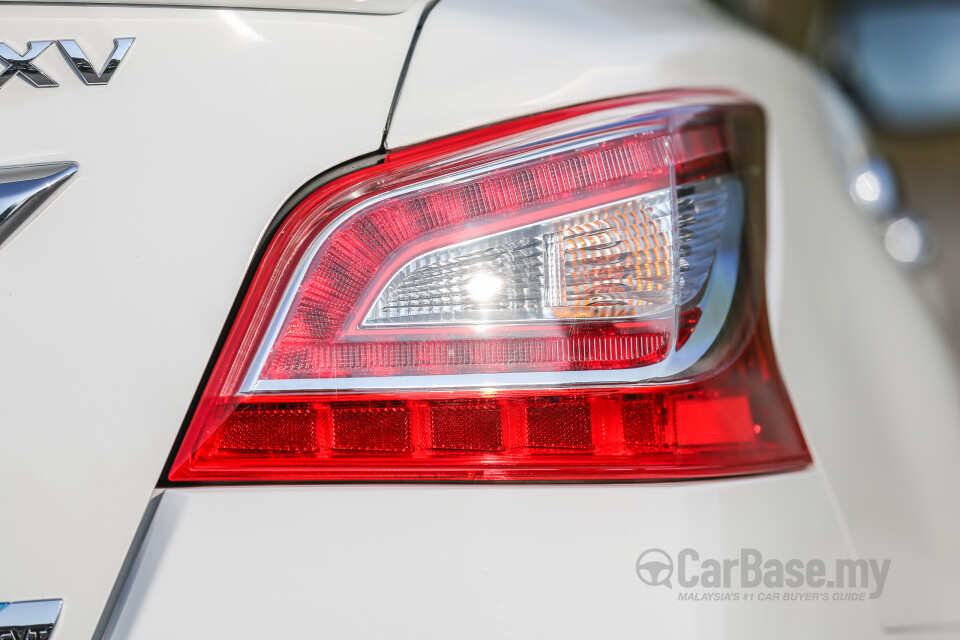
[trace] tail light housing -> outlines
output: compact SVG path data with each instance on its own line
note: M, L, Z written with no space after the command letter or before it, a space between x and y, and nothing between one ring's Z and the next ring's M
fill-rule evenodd
M711 477L793 469L810 461L773 356L763 303L763 118L760 109L723 93L685 92L611 100L533 116L390 153L382 163L333 181L306 197L281 224L260 262L171 465L170 481L619 480Z

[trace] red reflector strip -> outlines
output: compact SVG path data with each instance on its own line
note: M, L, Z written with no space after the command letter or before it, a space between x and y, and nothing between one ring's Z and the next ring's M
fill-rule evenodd
M765 323L761 323L757 334L735 362L718 377L694 384L611 390L578 390L420 393L391 396L241 398L206 408L210 415L201 416L214 434L185 442L171 472L170 480L244 481L270 479L283 481L510 480L605 480L719 476L799 468L810 461L782 386L771 372Z
M318 422L320 416L316 409L308 403L277 403L269 406L255 405L240 407L227 418L217 434L217 448L226 451L316 452L321 446L317 439L317 434L322 432L322 427Z
M502 426L502 410L501 403L495 400L478 399L461 401L455 400L435 404L429 407L429 419L426 428L427 436L424 440L425 448L436 451L464 451L499 452L504 450L504 440Z
M413 450L411 430L411 407L405 402L374 402L353 403L319 403L315 405L318 411L328 417L331 433L330 452L372 451L387 452L408 452Z

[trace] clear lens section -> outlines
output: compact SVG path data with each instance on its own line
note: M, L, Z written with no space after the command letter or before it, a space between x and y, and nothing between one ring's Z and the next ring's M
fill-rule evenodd
M634 199L565 216L431 252L415 259L398 272L380 294L364 324L506 322L591 317L636 317L654 314L672 306L674 287L673 260L673 223L669 190L665 189Z
M686 185L678 190L678 229L675 234L670 189L665 189L624 201L565 216L426 253L409 262L387 284L372 307L362 326L432 324L496 323L591 318L650 318L695 299L707 282L716 253L726 213L731 204L729 188L736 188L736 178L723 176Z
M663 190L629 202L615 204L574 218L548 236L552 250L547 290L554 318L629 317L648 316L672 307L674 288L673 250L674 236L670 191Z
M742 187L739 180L732 176L727 175L678 186L677 193L678 225L677 273L678 277L678 304L684 309L702 293L709 279L724 229L724 223L739 222L742 216Z

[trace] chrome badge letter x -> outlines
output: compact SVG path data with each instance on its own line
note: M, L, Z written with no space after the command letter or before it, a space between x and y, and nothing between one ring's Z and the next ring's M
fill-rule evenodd
M43 52L51 45L52 41L28 42L28 49L26 53L21 55L5 44L0 42L0 60L9 66L0 74L0 88L9 80L16 75L21 75L23 79L36 87L55 87L59 85L33 65L33 60Z

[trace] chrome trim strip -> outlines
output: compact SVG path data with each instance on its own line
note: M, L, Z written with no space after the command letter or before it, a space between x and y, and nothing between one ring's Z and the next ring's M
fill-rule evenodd
M0 167L0 248L32 219L42 208L52 195L78 171L79 164L71 162Z
M127 600L128 594L136 566L139 560L141 551L149 533L156 513L165 494L161 491L149 501L137 530L129 547L123 563L91 640L98 640L111 639L123 640L122 634L114 633L120 615Z

